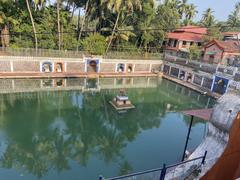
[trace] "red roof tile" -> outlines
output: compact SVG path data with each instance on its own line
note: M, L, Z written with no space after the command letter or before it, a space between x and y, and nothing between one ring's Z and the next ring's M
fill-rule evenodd
M202 37L207 33L207 29L202 27L196 26L185 26L177 29L173 32L168 33L168 38L171 39L175 39L187 41L200 42L202 42Z
M224 41L214 40L208 43L205 46L204 45L205 49L215 44L219 47L226 52L234 52L239 53L240 51L240 44L236 41Z
M180 31L193 33L200 34L207 34L207 28L202 27L198 26L183 26L183 27L176 29L175 32L179 32Z
M221 34L226 35L236 35L240 34L240 32L224 32Z
M202 42L202 39L203 35L201 34L197 34L188 32L184 32L180 33L181 32L171 32L173 33L168 33L168 38L171 39L175 39L187 41L200 42Z

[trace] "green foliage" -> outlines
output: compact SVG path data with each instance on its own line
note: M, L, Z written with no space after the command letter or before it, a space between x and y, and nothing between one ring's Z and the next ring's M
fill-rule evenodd
M208 27L207 34L208 35L203 36L203 40L204 42L208 42L214 40L214 39L217 40L222 40L223 38L223 36L221 32L219 27L210 27L209 29Z
M193 19L197 12L195 6L186 0L166 0L162 3L156 5L154 0L128 0L130 1L116 0L112 1L106 0L70 0L60 3L60 17L61 49L66 50L75 50L79 44L78 38L80 30L81 21L84 17L76 15L80 8L85 9L87 13L80 39L83 40L89 36L88 30L92 32L100 32L103 37L111 44L113 50L118 49L124 52L123 44L127 44L125 51L140 49L146 52L152 52L154 47L157 52L160 48L166 36L166 33L172 31L182 25L196 24ZM32 26L25 0L20 1L8 0L0 0L0 34L15 34L11 36L2 36L0 46L9 46L18 48L32 48L35 46L34 41L33 27ZM46 0L29 0L30 8L36 28L38 44L38 48L51 49L58 49L58 34L57 11L56 3L48 4ZM235 8L229 16L227 22L216 22L212 11L209 7L204 13L200 25L210 28L207 35L203 38L205 42L215 39L222 39L220 31L240 31L240 3L237 3ZM114 47L121 45L121 48ZM87 9L87 1L89 4Z
M192 60L198 60L199 59L201 55L201 51L200 47L195 44L193 45L189 48L189 59Z
M234 11L229 15L227 22L228 25L232 27L240 27L240 2L239 2L237 3L236 3Z
M146 29L143 31L139 31L138 33L138 37L141 39L140 46L143 46L145 49L146 50L148 46L154 39L154 31L148 30L147 29L153 25L153 21L155 17L154 9L152 4L148 2L144 2L143 5L142 12L137 12L136 14L137 18L137 22L138 22L136 27L134 28L139 29Z
M103 55L105 53L107 45L105 38L105 37L97 33L98 34L92 34L88 37L85 38L81 43L83 47L83 49L92 55Z
M213 12L211 8L208 8L203 14L203 16L200 23L202 24L200 25L204 25L203 26L208 28L213 26L214 24L215 26L215 18L213 14Z
M157 23L166 31L171 31L175 29L180 26L180 16L178 10L175 8L170 8L169 6L161 5L159 6L158 6L156 14L155 23Z
M121 51L132 52L130 51L135 52L139 51L139 49L133 44L129 42L125 41L122 42L120 42L118 46L115 47L117 48L113 49L117 51Z

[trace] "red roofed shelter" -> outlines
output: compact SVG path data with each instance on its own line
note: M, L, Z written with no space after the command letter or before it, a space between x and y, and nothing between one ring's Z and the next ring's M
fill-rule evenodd
M165 49L167 50L179 52L178 51L188 52L189 48L194 44L199 45L197 46L202 46L202 39L205 34L207 34L207 29L203 27L195 26L186 26L179 28L174 31L167 34L167 40L165 43Z
M231 62L234 58L236 56L240 56L240 43L237 41L231 40L225 41L213 40L205 45L204 48L204 61L211 63L214 63L219 64L217 63L228 65L226 64L231 64Z

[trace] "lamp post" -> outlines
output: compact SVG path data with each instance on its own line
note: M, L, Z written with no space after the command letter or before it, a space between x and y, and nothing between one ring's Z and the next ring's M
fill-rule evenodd
M187 138L186 139L185 145L182 157L182 161L184 161L185 157L185 153L187 148L188 143L191 130L194 116L191 116L191 119L190 124L188 130Z

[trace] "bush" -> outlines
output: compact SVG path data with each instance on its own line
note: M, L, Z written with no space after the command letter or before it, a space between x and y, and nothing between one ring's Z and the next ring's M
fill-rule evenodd
M192 45L189 49L189 57L187 57L191 60L198 60L200 58L201 54L201 49L196 45Z
M107 45L107 43L104 36L101 35L97 33L98 34L92 34L88 37L84 39L81 43L83 47L83 49L92 55L103 55L105 53Z

